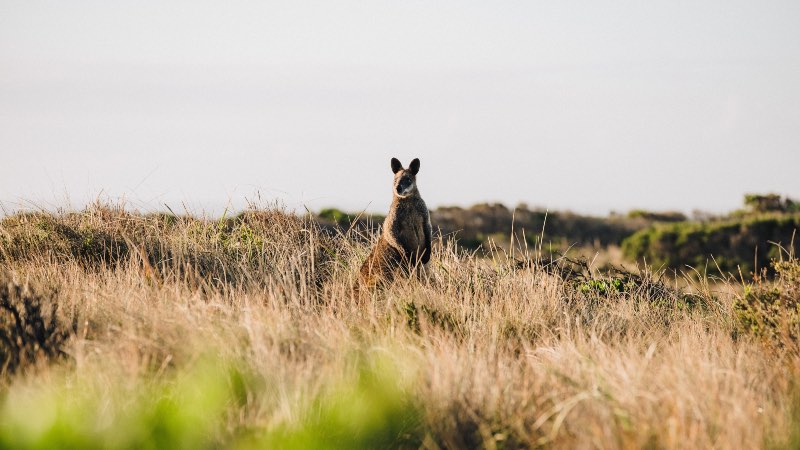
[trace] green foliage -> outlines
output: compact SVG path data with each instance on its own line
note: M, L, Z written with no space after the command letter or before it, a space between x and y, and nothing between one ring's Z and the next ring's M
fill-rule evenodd
M100 381L75 379L68 374L34 386L12 386L0 408L0 448L27 449L72 448L92 449L121 448L274 448L291 449L420 447L423 435L421 411L406 390L400 368L385 358L362 355L356 362L358 369L354 377L332 382L308 406L308 410L295 412L301 419L296 423L284 424L258 431L239 427L230 412L265 394L264 383L260 383L237 365L209 357L202 358L191 367L160 379L127 386L119 380L110 380L115 384L103 386Z
M631 289L635 286L632 282L625 282L621 279L611 279L607 280L595 279L587 280L578 284L578 290L583 293L596 293L600 295L607 295L612 292L621 293Z
M683 310L699 306L698 297L668 286L659 279L648 273L641 275L619 270L614 270L602 276L586 276L579 273L564 277L566 281L579 293L585 298L601 303L614 299L622 300L627 299L634 299L638 302L645 302L653 306L665 307L669 310Z
M780 195L772 193L770 194L746 194L744 197L744 205L754 212L784 212L783 203Z
M386 216L375 214L367 214L362 211L361 213L348 213L335 208L322 209L314 218L321 228L327 230L349 231L353 229L359 232L377 232L384 220Z
M358 372L355 380L348 380L334 385L316 399L302 422L297 426L285 426L247 441L246 447L291 449L332 449L417 448L421 445L424 434L422 411L419 405L402 384L402 375L398 376L399 368L386 357L362 356L357 360Z
M793 236L800 227L800 215L768 215L754 216L709 223L687 222L668 224L660 224L641 230L623 241L622 248L626 257L637 260L645 260L650 266L674 269L682 269L687 266L702 268L716 263L723 272L738 273L739 267L746 274L769 266L770 260L774 258L780 250L774 243L780 244L789 252ZM795 250L799 247L795 241Z
M654 222L679 222L686 221L687 219L686 215L680 212L676 211L655 212L639 209L635 209L628 212L627 217L633 219L641 219Z
M224 436L223 419L227 406L237 399L231 381L239 376L231 367L208 360L199 363L192 369L165 380L156 381L152 384L137 384L132 390L120 383L109 386L100 386L97 380L77 380L66 376L35 387L14 386L9 392L0 411L0 447L22 449L75 448L211 448Z
M739 331L761 337L771 344L782 346L789 344L796 344L800 335L800 259L791 259L787 261L774 261L773 266L777 276L773 282L765 280L761 277L757 277L753 283L745 285L742 296L738 298L734 304Z
M321 210L319 214L319 218L327 219L341 224L346 223L348 224L353 222L356 219L357 215L349 214L345 212L335 208L327 208Z
M791 213L800 211L800 203L788 197L782 197L778 194L771 193L769 194L746 194L744 197L744 203L750 212L756 213L773 212Z

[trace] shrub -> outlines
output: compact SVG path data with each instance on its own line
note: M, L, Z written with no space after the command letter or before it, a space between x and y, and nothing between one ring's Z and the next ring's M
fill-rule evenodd
M753 283L745 285L744 292L734 303L734 308L738 322L738 331L764 338L768 343L783 347L789 344L796 346L800 335L800 259L791 259L787 261L773 261L773 266L777 276L773 282L769 282L762 277L757 277Z
M737 274L740 268L745 274L769 267L771 259L775 258L780 249L776 244L782 245L789 251L798 250L798 243L794 243L793 236L800 227L800 215L773 214L706 223L686 222L656 225L637 232L623 241L622 248L626 257L636 260L644 260L651 266L679 270L688 266L699 268L716 264L724 272Z
M62 348L69 334L63 328L57 318L58 303L54 299L54 295L46 296L35 294L29 285L21 285L12 281L6 274L0 277L0 372L5 373L13 373L20 369L33 364L39 361L57 357L63 354Z
M772 193L773 194L746 194L744 197L744 203L747 208L754 212L765 212L784 211L783 204L780 195Z
M687 219L686 215L678 211L674 211L656 212L639 209L634 209L627 214L628 218L635 219L640 218L648 221L659 222L679 222L686 221Z
M744 198L744 203L750 212L758 213L769 212L797 212L800 205L798 202L788 197L783 198L778 194L771 193L769 194L746 194Z
M321 210L319 214L320 218L331 220L340 224L344 223L348 224L354 221L357 216L352 214L345 213L345 212L335 208L327 208Z
M337 228L345 230L355 227L360 230L376 230L385 218L385 216L374 214L367 214L363 213L359 214L345 212L335 208L326 208L321 210L316 219L323 228Z

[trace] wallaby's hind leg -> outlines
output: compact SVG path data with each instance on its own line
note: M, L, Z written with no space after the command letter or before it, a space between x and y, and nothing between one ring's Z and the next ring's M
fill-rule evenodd
M403 259L400 253L381 238L360 269L359 277L360 287L371 290L379 285L391 283L394 279L395 273L401 266Z

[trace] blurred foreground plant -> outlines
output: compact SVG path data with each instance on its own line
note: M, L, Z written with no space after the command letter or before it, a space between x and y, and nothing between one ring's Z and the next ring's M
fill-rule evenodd
M19 449L70 448L214 448L222 446L244 448L354 448L419 447L422 438L420 410L402 385L397 366L386 358L366 355L357 359L355 373L336 380L328 380L321 393L306 405L297 405L297 423L284 423L255 430L239 425L235 415L247 403L269 394L264 381L257 379L239 364L222 361L214 357L206 357L169 377L138 379L130 386L119 379L78 379L71 373L50 377L43 383L21 383L10 388L0 409L0 447Z

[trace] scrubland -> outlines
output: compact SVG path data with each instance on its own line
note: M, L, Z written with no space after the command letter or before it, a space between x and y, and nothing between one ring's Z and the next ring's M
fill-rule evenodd
M365 231L324 231L311 219L288 214L277 207L254 208L231 218L205 219L169 214L140 214L116 205L94 205L81 212L15 214L0 221L0 362L0 446L7 448L648 448L783 448L800 446L800 356L797 343L800 267L790 254L780 254L776 279L748 276L688 277L679 284L650 271L606 273L564 260L541 257L541 250L523 243L480 256L439 238L425 273L369 293L353 294L355 277L376 236Z

